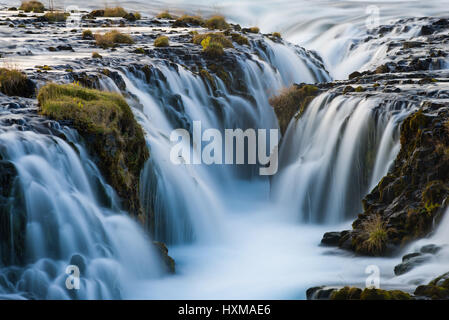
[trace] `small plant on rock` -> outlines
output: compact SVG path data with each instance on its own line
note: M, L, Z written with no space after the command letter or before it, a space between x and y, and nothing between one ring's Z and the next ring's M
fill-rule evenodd
M165 36L159 36L159 37L155 39L154 44L155 47L168 47L169 45L169 38Z
M40 2L38 1L22 1L21 5L18 10L22 10L26 12L43 13L45 9L44 5Z

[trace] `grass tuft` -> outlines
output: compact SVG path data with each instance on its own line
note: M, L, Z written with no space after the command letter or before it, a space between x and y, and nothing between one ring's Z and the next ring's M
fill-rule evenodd
M230 28L229 24L226 21L224 17L219 15L215 15L205 21L204 26L209 29L214 29L225 30Z
M155 39L154 44L155 47L168 47L169 45L169 38L165 36L159 36L159 37Z
M16 69L4 68L0 68L0 92L9 96L22 96L29 97L34 93L34 89L27 77L24 73Z
M18 10L22 10L26 12L43 13L45 9L45 7L41 2L37 1L22 1L21 5Z
M95 34L96 45L102 48L110 48L115 46L118 44L133 44L134 42L133 38L132 37L117 30L114 30L107 32L104 34Z

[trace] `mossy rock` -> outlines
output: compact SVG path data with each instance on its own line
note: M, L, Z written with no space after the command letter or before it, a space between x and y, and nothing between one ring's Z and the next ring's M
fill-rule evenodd
M309 103L319 94L320 90L315 86L307 84L301 85L294 85L287 89L285 89L278 95L270 99L270 103L274 110L278 119L280 129L282 134L284 134L290 121L296 114L298 119L305 111Z
M18 70L4 68L0 68L0 92L9 96L13 96L32 97L35 92L35 86L34 82L29 79L25 74Z
M445 204L449 196L449 128L445 125L449 116L445 105L437 106L433 105L428 109L424 103L423 108L408 116L402 123L400 133L401 148L390 171L363 200L363 211L354 222L351 234L351 246L353 250L361 254L367 254L379 256L387 254L388 249L393 250L405 245L416 239L426 236L437 226L445 211ZM376 216L381 217L386 229L386 237L382 248L373 252L365 251L367 238L364 232L363 227L368 219ZM432 110L438 110L438 116L432 114Z
M373 288L367 288L363 290L359 288L353 287L344 287L331 293L331 300L414 300L414 297L407 293L399 290L385 290Z
M175 273L175 262L173 258L168 255L168 249L164 243L158 241L154 241L153 244L156 250L156 251L159 255L162 262L162 266L164 270L168 273L173 274Z
M435 300L449 299L449 272L440 276L433 280L427 285L422 285L416 288L415 293L416 296L426 297Z
M54 84L47 84L39 90L38 98L41 114L53 119L61 121L68 121L79 133L83 137L88 149L108 183L112 186L123 200L124 206L131 214L136 216L142 213L139 197L139 179L141 170L149 156L148 150L142 129L136 121L130 108L122 96L116 93L105 92L97 90L84 88L73 84L60 85Z

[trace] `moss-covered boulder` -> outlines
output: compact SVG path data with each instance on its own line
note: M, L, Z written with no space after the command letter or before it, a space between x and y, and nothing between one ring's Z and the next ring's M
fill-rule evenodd
M118 94L85 88L72 84L59 85L55 84L48 84L39 90L38 98L41 114L53 119L65 122L76 129L84 139L88 149L108 183L115 188L119 196L123 199L124 207L133 215L141 217L142 211L139 196L139 179L141 170L149 156L148 150L142 129L136 121L130 108L122 96Z
M311 288L307 290L307 299L310 300L413 300L416 298L408 293L399 290L385 290L373 288L369 288L361 289L356 287L352 287L346 286L342 288L336 288L321 286L323 287L317 287Z
M302 84L300 85L294 85L284 90L278 95L271 98L270 103L274 109L275 112L278 119L279 126L282 134L284 134L292 118L298 114L298 116L302 115L311 101L318 95L320 91L318 87L307 84Z
M16 69L0 68L0 92L6 95L11 96L16 96L29 97L33 96L35 90L35 86L34 82L29 79L24 73Z
M384 255L387 251L388 246L393 247L403 246L413 240L427 235L440 220L445 210L447 198L449 194L449 121L447 105L424 104L423 108L414 113L405 119L401 127L401 149L395 161L393 168L365 198L363 202L364 211L353 224L353 230L348 235L353 249L360 254L377 255ZM373 224L374 219L377 219L378 242L376 246L371 246L370 230L369 226Z

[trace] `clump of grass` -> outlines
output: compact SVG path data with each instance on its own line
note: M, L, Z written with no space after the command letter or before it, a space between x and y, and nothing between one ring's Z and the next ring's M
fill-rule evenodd
M224 50L223 45L219 42L214 41L211 37L208 37L202 41L201 44L203 48L203 52L210 58L216 58L220 57L224 54Z
M219 15L214 15L216 16L213 16L204 22L204 26L209 29L215 29L224 30L229 29L230 26L229 25L226 21L224 17Z
M118 44L131 44L135 43L132 37L117 30L112 30L103 34L95 34L95 37L96 43L99 47L106 48L110 48L115 46Z
M173 26L178 27L198 26L200 26L204 24L204 20L199 16L196 16L184 15L175 20Z
M92 58L97 59L101 59L103 58L102 55L101 55L97 52L93 52L92 54Z
M386 224L382 219L381 215L374 215L376 216L369 217L362 223L361 230L361 235L365 239L362 244L363 249L367 254L378 255L382 253L385 250L386 242L388 238Z
M272 37L279 39L282 39L282 37L280 33L278 32L273 32L272 35Z
M126 14L123 18L127 20L132 22L135 21L140 20L142 18L140 13L138 12L133 12L135 13L130 13Z
M252 33L259 33L260 31L261 30L257 27L251 27L250 29L249 27L249 32Z
M94 38L94 36L91 30L87 29L89 30L84 30L82 33L82 39L87 40L93 40Z
M159 36L159 37L155 39L154 44L155 47L168 47L169 45L169 38L165 36Z
M11 96L21 96L30 97L34 92L34 87L31 82L24 73L16 69L8 68L0 68L0 92L6 95Z
M117 6L118 7L110 8L106 8L105 7L103 16L106 17L125 17L128 13L124 8Z
M249 45L249 41L248 38L238 33L232 33L231 35L232 41L233 41L240 45Z
M138 188L140 172L149 155L142 129L136 121L128 104L120 94L84 88L75 84L58 85L51 82L41 88L38 95L39 113L53 119L70 121L72 127L85 139L89 152L94 153L98 167L105 177L106 181L111 184L123 200L125 208L135 215L141 213Z
M64 22L70 14L62 12L58 12L54 11L55 12L48 12L43 16L46 21L51 22Z
M45 7L41 2L37 1L22 1L21 5L18 10L22 10L26 12L43 13L45 9Z
M223 33L207 33L203 34L197 34L193 36L192 41L193 43L198 45L202 43L205 39L210 38L210 43L219 43L222 47L227 48L232 48L234 47L231 40L226 37Z
M156 16L156 18L161 19L173 20L177 19L177 17L171 14L170 14L168 10L164 11L160 13Z

